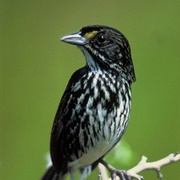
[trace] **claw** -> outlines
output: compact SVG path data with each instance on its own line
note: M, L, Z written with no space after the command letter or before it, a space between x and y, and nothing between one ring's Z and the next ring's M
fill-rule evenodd
M116 180L116 173L115 169L112 169L111 172L111 176L112 180Z
M117 170L117 175L120 179L121 180L130 180L133 178L131 176L127 171L123 170Z

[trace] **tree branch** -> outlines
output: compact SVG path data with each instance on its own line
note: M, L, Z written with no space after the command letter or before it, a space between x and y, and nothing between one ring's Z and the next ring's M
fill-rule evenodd
M166 157L161 159L157 161L151 162L147 162L147 158L144 156L143 155L139 163L134 167L128 170L127 173L133 178L137 178L135 179L141 180L143 177L138 174L141 172L147 170L155 170L157 173L159 179L163 179L163 176L161 172L160 171L161 168L166 165L171 164L171 163L180 161L180 155L179 153L177 154L171 154ZM111 180L111 178L108 178L106 170L105 167L107 168L109 170L115 169L110 165L103 161L99 164L99 168L101 173L101 180ZM118 176L117 178L116 176L116 180L119 180ZM103 166L101 165L103 164Z

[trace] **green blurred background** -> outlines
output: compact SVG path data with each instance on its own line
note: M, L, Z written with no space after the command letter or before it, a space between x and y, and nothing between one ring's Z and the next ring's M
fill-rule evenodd
M52 123L59 102L68 80L73 72L84 65L85 61L83 55L76 47L59 42L59 38L66 34L79 30L82 26L94 24L101 24L111 26L120 30L127 36L131 45L133 59L136 71L137 81L133 86L133 99L130 123L123 139L122 147L117 147L105 158L113 165L121 169L128 169L135 165L140 159L142 155L146 155L149 161L157 160L164 157L170 153L180 151L180 123L179 119L180 111L180 77L179 73L180 65L180 14L179 10L180 4L179 0L167 1L169 0L159 1L130 0L126 2L121 0L107 1L109 0L89 1L55 1L41 0L37 1L33 0L5 0L1 2L1 27L2 31L1 36L2 41L1 46L1 117L0 130L1 134L0 139L0 179L5 180L38 180L44 171L46 164L45 157L49 150L49 142ZM175 180L180 179L180 163L175 163L162 169L165 180ZM151 180L156 179L156 173L152 171L142 173L146 180ZM88 179L97 179L97 171Z

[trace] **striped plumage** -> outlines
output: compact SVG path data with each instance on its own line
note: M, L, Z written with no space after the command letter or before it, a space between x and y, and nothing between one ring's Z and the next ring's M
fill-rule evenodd
M135 77L129 44L124 35L115 29L105 26L101 26L89 26L82 28L79 32L63 37L62 41L76 45L81 49L85 56L86 60L86 65L74 73L71 78L64 93L57 111L53 125L51 137L51 156L53 165L45 175L43 180L52 179L56 179L61 180L69 170L72 176L74 170L82 170L85 174L89 173L92 167L91 166L95 167L99 159L103 157L119 141L127 126L131 104L131 84L135 81Z

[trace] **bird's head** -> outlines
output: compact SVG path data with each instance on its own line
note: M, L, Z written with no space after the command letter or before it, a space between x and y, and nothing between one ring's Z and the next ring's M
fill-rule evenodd
M110 72L125 78L126 79L130 82L134 82L135 80L135 76L133 64L132 62L130 46L127 39L126 38L122 33L115 29L107 26L95 25L91 26L88 26L84 27L78 32L71 34L65 36L61 38L62 41L68 43L76 45L81 49L84 54L86 59L87 65L92 71L96 71L100 70Z

